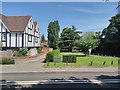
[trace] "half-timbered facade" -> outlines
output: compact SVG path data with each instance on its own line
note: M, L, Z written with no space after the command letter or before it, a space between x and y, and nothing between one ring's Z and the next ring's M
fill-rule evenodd
M40 37L41 37L40 35L38 23L35 20L35 22L33 21L31 16L7 16L0 14L0 41L1 41L3 45L3 49L14 49L27 47L28 48L35 48L40 47Z

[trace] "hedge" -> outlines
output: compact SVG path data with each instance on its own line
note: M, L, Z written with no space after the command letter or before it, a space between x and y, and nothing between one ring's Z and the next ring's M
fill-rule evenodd
M45 62L53 62L54 55L55 56L59 56L60 54L60 50L54 50L47 53L44 63Z
M37 48L37 54L40 54L41 52L41 48Z
M63 62L66 63L76 63L76 55L63 55Z
M0 58L0 64L14 64L15 63L14 60L15 59L7 58Z

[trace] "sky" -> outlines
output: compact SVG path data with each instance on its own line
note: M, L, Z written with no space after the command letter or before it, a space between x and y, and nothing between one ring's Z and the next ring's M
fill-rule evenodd
M46 38L47 36L47 28L50 22L57 20L59 21L60 28L60 32L64 29L62 28L71 27L73 24L77 29L78 30L84 32L94 31L92 32L101 31L105 28L106 28L109 23L110 18L119 12L118 11L116 8L118 4L117 2L2 2L2 13L7 16L25 16L27 15L32 16L34 21L38 21L40 29L40 32L45 35Z

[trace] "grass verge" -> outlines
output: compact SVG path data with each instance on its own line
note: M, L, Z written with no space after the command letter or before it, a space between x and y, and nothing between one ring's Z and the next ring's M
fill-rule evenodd
M114 57L102 56L94 56L96 55L84 56L85 57L78 55L76 63L62 63L64 62L56 63L56 64L53 62L49 62L48 66L47 64L42 65L44 66L42 67L49 68L56 68L71 67L96 67L94 68L101 67L117 67L118 65L118 58Z

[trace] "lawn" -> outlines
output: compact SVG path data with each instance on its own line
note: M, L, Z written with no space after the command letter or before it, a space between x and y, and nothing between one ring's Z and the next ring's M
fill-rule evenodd
M78 54L77 52L77 56L76 63L67 63L69 64L61 62L60 63L56 63L56 64L53 62L49 62L49 63L48 67L47 64L44 64L43 68L44 67L49 68L56 67L60 68L65 67L117 67L118 65L118 58L114 57L102 56L98 56L92 55L88 56L84 56L84 54L80 53ZM61 53L61 57L63 55L70 54L68 55L72 54L73 56L73 53ZM75 52L74 54L76 54Z

